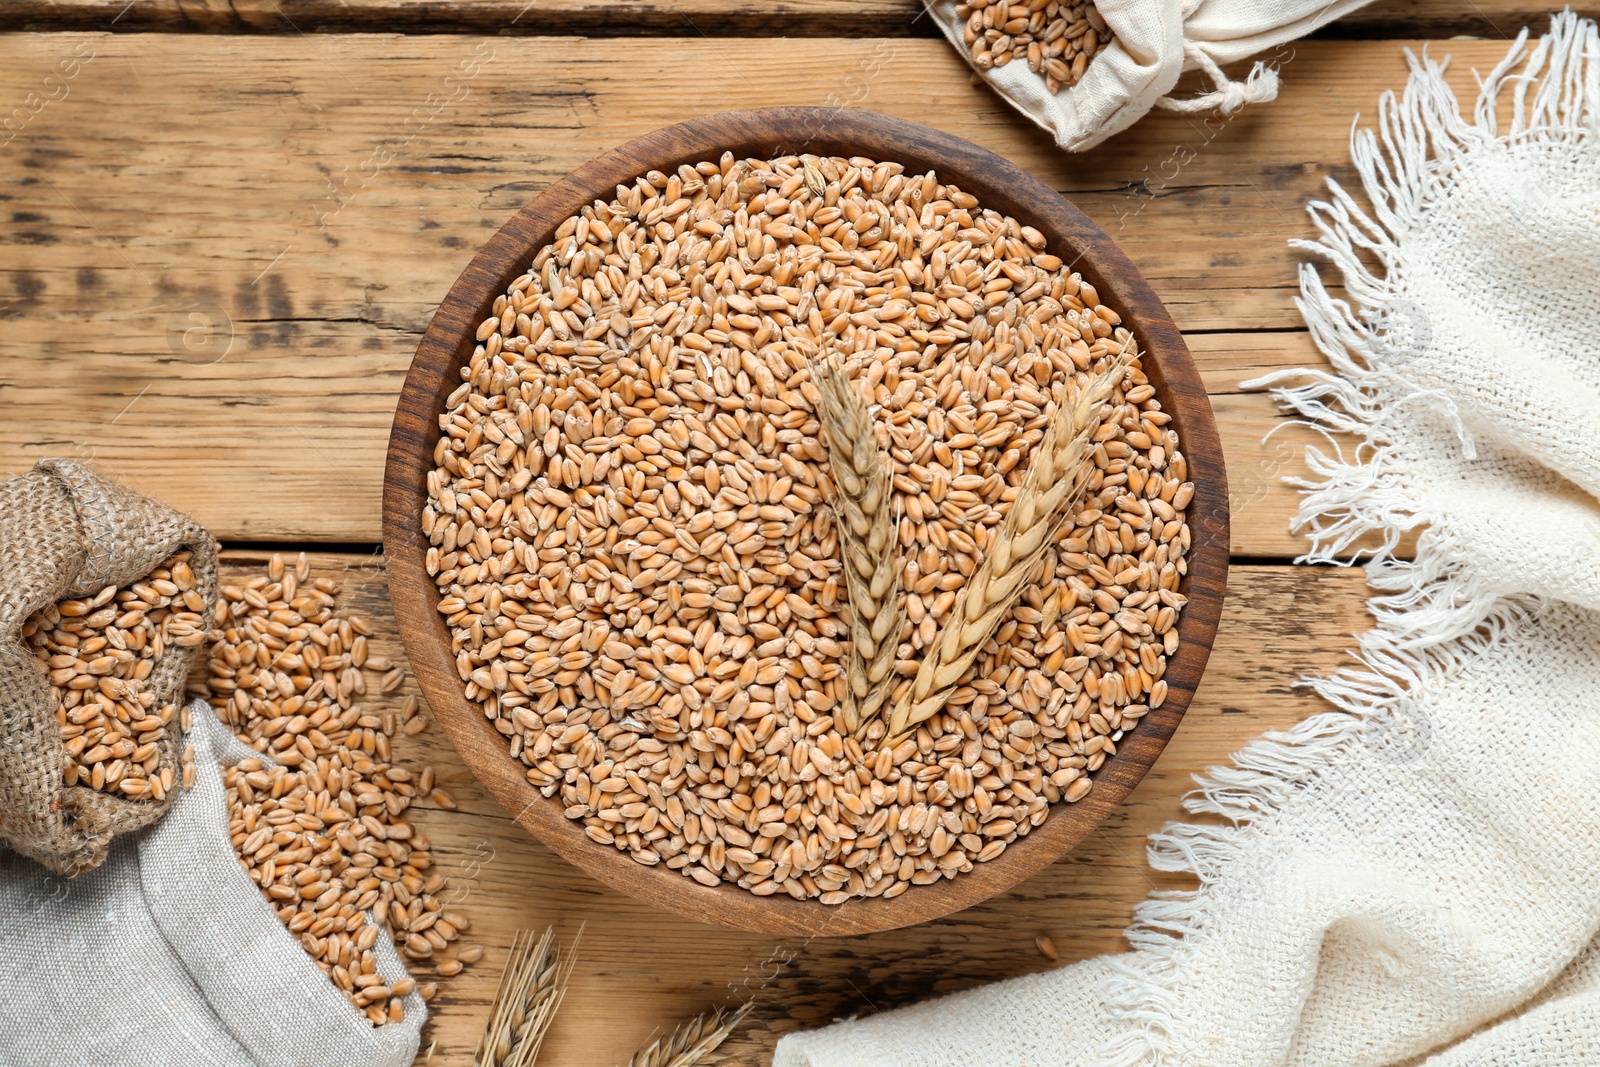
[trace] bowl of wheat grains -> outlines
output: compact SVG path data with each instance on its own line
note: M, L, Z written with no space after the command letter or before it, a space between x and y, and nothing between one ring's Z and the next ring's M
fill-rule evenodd
M646 135L580 167L521 210L481 249L443 300L404 380L385 474L384 533L392 596L411 663L431 706L467 765L524 828L565 859L616 889L695 920L780 935L846 935L892 929L946 915L1008 889L1066 854L1129 795L1175 731L1207 661L1224 594L1228 552L1227 484L1210 406L1188 350L1162 304L1112 240L1046 185L996 155L929 128L859 110L792 108L715 114Z

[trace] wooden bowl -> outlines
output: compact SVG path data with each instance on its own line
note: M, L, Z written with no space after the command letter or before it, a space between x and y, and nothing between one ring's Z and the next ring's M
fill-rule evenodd
M646 135L585 164L535 198L484 245L445 297L419 347L403 386L392 430L385 473L384 538L391 592L406 650L431 708L467 765L522 826L566 860L625 893L690 918L744 930L790 936L855 935L897 928L947 915L1012 887L1068 852L1123 801L1158 757L1183 715L1206 664L1224 597L1229 548L1228 496L1222 455L1207 396L1183 340L1162 304L1117 246L1082 214L1042 182L987 151L931 128L857 109L784 108L732 112L696 119ZM1080 272L1122 317L1145 351L1144 366L1181 439L1196 492L1187 517L1193 534L1188 573L1180 588L1189 600L1179 623L1180 645L1165 674L1170 695L1130 732L1095 777L1095 789L1080 803L1055 805L1047 821L1009 846L1001 856L953 879L911 888L893 900L865 899L832 906L778 895L761 898L735 886L705 887L671 869L641 866L623 853L588 839L581 824L565 817L559 798L544 798L529 784L503 738L463 694L445 622L436 609L441 597L423 562L427 544L419 526L441 411L474 349L477 324L565 219L645 172L715 159L729 149L738 157L768 158L801 152L901 162L911 171L936 170L940 177L1047 235L1049 249Z

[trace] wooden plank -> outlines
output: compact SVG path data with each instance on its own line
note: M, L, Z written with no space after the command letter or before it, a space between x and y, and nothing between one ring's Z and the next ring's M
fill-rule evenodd
M1399 46L1327 42L1297 45L1280 102L1224 124L1159 114L1089 157L1068 157L965 77L960 62L938 41L795 40L776 51L756 40L677 39L655 43L647 65L632 42L533 39L0 35L0 100L43 101L0 150L0 315L7 319L0 396L29 416L0 423L0 469L16 470L47 454L84 455L193 513L225 539L376 542L382 448L400 379L436 303L484 238L548 183L604 149L682 117L738 104L850 102L937 125L1006 155L1065 192L1122 244L1187 332L1215 400L1245 522L1236 522L1235 551L1248 556L1287 556L1300 549L1285 529L1297 498L1276 481L1287 453L1259 442L1280 420L1267 398L1237 394L1237 380L1260 367L1316 363L1292 304L1295 258L1285 238L1310 234L1302 209L1330 174L1344 174L1348 115L1404 76ZM1459 42L1451 74L1461 83L1502 52L1498 44Z
M135 381L117 375L126 357L85 353L75 355L75 373L98 388L73 390L64 384L12 380L3 387L8 402L34 412L26 425L0 424L0 446L12 453L3 466L16 471L49 454L81 457L194 516L225 541L378 542L381 482L388 427L409 356L409 344L395 352L318 356L314 374L285 363L281 349L225 360L226 378L184 366L171 376ZM1294 367L1321 363L1304 333L1199 334L1187 338L1211 393L1229 473L1234 555L1291 557L1305 548L1287 526L1298 498L1281 480L1300 471L1304 447L1324 444L1317 433L1282 417L1265 395L1237 391L1238 381L1279 365ZM312 351L334 349L340 340L312 334Z
M1449 38L1470 35L1492 40L1512 40L1525 26L1537 33L1547 28L1554 5L1533 0L1490 0L1463 4L1454 0L1413 0L1409 3L1385 3L1380 0L1325 27L1318 35L1325 37L1394 37ZM1584 17L1593 18L1600 13L1600 6L1591 1L1570 4L1570 9Z
M467 3L412 0L143 0L23 0L0 11L0 30L19 28L40 29L282 34L374 31L406 33L561 34L624 35L697 32L713 36L743 35L812 36L936 34L937 30L920 16L921 0L764 0L759 5L740 0L478 0Z
M863 938L784 941L707 926L651 908L602 886L560 860L516 826L470 775L436 727L394 743L399 762L431 763L461 810L422 809L415 820L434 842L436 860L452 881L452 907L473 919L470 939L486 946L486 959L459 977L443 981L423 1043L438 1042L428 1067L467 1067L514 929L554 924L568 938L585 922L579 966L544 1056L551 1063L621 1063L653 1034L707 1007L755 998L758 1004L750 1027L731 1048L737 1062L764 1062L778 1034L846 1014L879 1010L926 996L1049 967L1032 946L1038 933L1051 935L1065 963L1120 949L1132 907L1152 889L1181 887L1181 880L1148 870L1143 858L1144 838L1181 814L1179 799L1195 775L1268 729L1285 727L1324 707L1316 697L1290 686L1298 676L1343 666L1351 634L1366 626L1364 579L1358 570L1243 565L1234 569L1229 600L1206 677L1176 737L1126 805L1071 854L1011 892L938 922ZM317 553L313 570L342 580L342 603L374 624L373 651L405 663L388 601L381 557ZM226 552L223 578L233 581L261 572L261 554ZM410 678L388 698L369 694L368 710L392 708L416 687Z
M759 4L741 0L473 0L469 3L444 3L437 0L122 0L13 0L0 10L0 29L294 34L332 32L588 34L599 35L681 33L691 29L710 35L836 36L851 35L902 36L934 33L922 10L922 0L768 0ZM1524 25L1544 26L1550 7L1536 0L1488 0L1463 6L1450 0L1414 0L1405 4L1376 3L1347 15L1321 31L1321 35L1358 38L1483 36L1489 38L1513 37ZM1579 3L1573 9L1592 17L1600 5Z

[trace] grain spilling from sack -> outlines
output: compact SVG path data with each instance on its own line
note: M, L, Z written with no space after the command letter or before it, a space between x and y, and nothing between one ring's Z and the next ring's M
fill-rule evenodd
M91 597L65 599L35 614L22 626L21 640L45 667L56 698L56 712L68 757L63 772L67 786L84 786L137 799L164 799L178 777L187 786L194 772L161 763L161 742L186 727L179 704L157 704L157 694L147 686L155 663L171 644L194 647L208 640L204 601L197 589L188 551L169 557L146 578L122 588L108 586Z
M903 697L1006 516L1051 419L1135 343L1115 311L1050 251L1039 231L981 205L967 192L887 162L806 156L760 161L723 159L646 175L566 221L477 328L477 347L445 409L422 522L461 679L542 794L557 798L594 841L700 881L835 903L859 896L889 896L972 869L1042 822L1053 802L1081 800L1127 730L1164 699L1166 659L1176 648L1192 488L1177 437L1137 359L1109 392L1094 433L1087 490L1009 612L939 710L889 745L882 714L857 734L842 725L850 626L813 367L832 356L865 399L890 466L904 605L891 699Z
M965 21L964 38L974 65L983 71L1005 66L1014 59L1024 59L1032 73L1042 76L1051 94L1076 84L1085 75L1089 63L1109 46L1114 36L1091 0L973 0L967 0L956 7L956 16Z
M406 960L450 976L482 953L457 941L470 922L443 907L447 879L433 868L429 840L404 817L415 798L450 799L435 788L433 768L408 769L392 761L391 738L422 718L414 696L394 712L369 713L359 704L364 695L394 690L404 671L368 650L369 626L360 618L337 611L337 583L313 576L303 553L292 568L274 555L265 574L222 588L216 615L222 638L211 648L208 694L222 722L272 761L246 760L225 770L231 839L245 869L321 969L375 1026L404 1018L403 997L418 987L410 975L381 975L372 948L381 928L388 931ZM420 988L425 999L432 997L432 982Z

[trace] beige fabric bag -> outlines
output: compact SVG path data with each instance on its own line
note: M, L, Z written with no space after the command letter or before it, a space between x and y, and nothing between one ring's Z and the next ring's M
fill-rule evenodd
M46 672L18 639L23 623L38 610L65 598L91 594L140 579L179 549L188 549L207 617L213 609L216 591L216 544L195 521L78 463L54 458L39 462L31 472L0 482L0 840L58 873L72 876L100 865L114 836L151 824L165 812L172 800L128 799L85 787L66 787L62 773L67 757ZM157 661L149 682L160 704L182 703L184 683L198 649L170 646ZM181 741L175 734L161 743L163 764L177 768Z
M71 879L60 878L13 852L0 849L0 952L8 977L0 982L0 1063L12 1067L407 1067L414 1061L427 1008L416 991L404 997L405 1019L376 1029L323 974L243 869L231 844L222 767L262 755L233 736L202 699L191 704L196 775L194 788L179 791L169 813L158 824L114 840L104 865ZM373 945L379 973L392 983L406 973L388 934L381 930Z
M1052 134L1059 146L1072 152L1089 148L1130 126L1157 105L1180 111L1234 113L1247 103L1274 100L1278 87L1278 69L1288 56L1274 56L1255 64L1243 81L1229 80L1219 68L1274 49L1366 4L1370 0L1098 0L1097 11L1114 34L1113 43L1090 63L1083 79L1053 95L1021 59L978 73L1013 106ZM929 13L964 58L970 56L965 37L967 22L958 15L958 0L925 0ZM1169 97L1183 71L1203 70L1215 85L1214 90L1186 100ZM1027 3L1011 0L1011 8L1027 8Z
M1331 263L1343 292L1329 292L1311 264L1301 271L1301 311L1334 371L1297 371L1268 382L1293 413L1361 443L1338 454L1313 452L1301 518L1317 561L1380 545L1368 569L1376 627L1360 639L1358 667L1312 683L1333 709L1254 743L1206 778L1186 806L1204 821L1169 826L1152 841L1152 865L1196 876L1196 890L1155 895L1138 908L1129 951L782 1040L777 1067L949 1067L977 1063L1022 1067L1572 1067L1600 1063L1600 351L1600 36L1594 23L1565 13L1531 52L1524 35L1484 81L1475 110L1464 116L1437 62L1416 58L1404 94L1382 99L1376 132L1358 132L1351 150L1369 207L1339 188L1311 210L1322 239L1302 247ZM1405 534L1419 531L1413 559L1394 554Z

